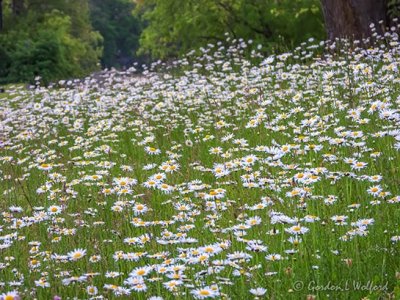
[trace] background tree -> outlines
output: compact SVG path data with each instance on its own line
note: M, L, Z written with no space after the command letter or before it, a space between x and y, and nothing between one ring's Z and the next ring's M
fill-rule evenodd
M3 27L3 0L0 0L0 31L2 31Z
M262 44L272 50L276 50L280 48L287 49L311 36L321 39L325 37L321 8L318 0L282 0L278 1L258 0L201 0L193 1L171 0L142 0L137 2L136 13L141 16L147 27L143 30L140 40L140 53L148 53L155 57L166 57L184 53L191 49L200 47L206 43L225 40L225 33L229 32L232 37L251 39Z
M94 29L101 33L104 39L103 50L103 54L101 58L101 63L104 68L129 66L134 60L136 56L136 52L139 46L139 39L142 29L141 22L132 13L135 7L133 0L90 0L90 13L91 23Z
M389 18L388 4L386 0L321 0L328 38L332 40L336 38L350 38L361 39L371 36L371 31L370 24L375 23L376 31L380 34L384 33L385 28L388 24Z
M15 17L18 16L19 16L24 12L25 6L25 1L23 0L12 0L12 12Z
M242 38L263 46L264 51L271 53L278 53L290 50L310 37L323 40L327 32L330 39L341 37L362 38L370 35L370 23L375 23L377 32L383 33L390 19L400 15L400 0L135 0L0 0L0 82L28 81L40 74L47 82L63 78L84 76L102 67L128 67L135 61L175 58L193 49L198 49L208 43L227 42L226 32L233 39Z
M5 0L3 4L4 26L0 36L0 82L21 82L32 81L35 76L42 76L43 80L47 82L63 78L83 76L100 68L98 62L102 52L102 39L101 35L93 31L89 17L89 8L87 0L49 0L45 1L35 0L28 1L16 0Z

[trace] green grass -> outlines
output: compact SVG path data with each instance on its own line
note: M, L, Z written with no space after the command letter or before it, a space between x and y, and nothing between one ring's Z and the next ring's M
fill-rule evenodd
M399 148L400 124L398 95L400 90L397 70L398 48L385 48L384 55L373 48L365 59L358 50L333 58L329 56L301 65L300 60L279 58L264 64L251 64L235 53L237 60L227 61L234 71L223 71L213 59L209 63L215 70L199 76L195 70L165 80L164 74L150 74L144 83L120 74L109 78L114 83L108 87L91 84L28 91L21 87L8 87L6 95L0 95L0 108L3 112L0 157L0 241L3 246L0 250L0 294L15 290L24 298L50 299L54 297L86 299L93 297L87 287L97 287L97 297L139 299L161 296L165 299L191 299L199 288L206 288L215 298L244 299L256 297L249 292L253 288L266 288L266 293L258 298L277 299L392 299L399 297L399 246L394 237L399 236L400 158ZM145 291L134 291L141 286L126 282L134 268L148 266L148 274L143 275ZM157 173L165 174L164 182L173 188L170 193L163 192L161 182L155 190L142 184ZM131 194L118 194L127 185L117 184L119 176L137 180L130 188ZM230 171L220 179L211 171L220 163ZM127 244L124 239L145 236L151 237L143 243ZM75 261L67 254L77 249L84 249L87 253ZM309 229L303 234L288 233L288 229L296 225ZM139 204L148 207L147 213L135 216L135 207ZM137 259L115 258L118 253L136 253ZM181 282L170 292L164 284L175 279ZM144 149L148 146L161 150L159 155L150 155ZM161 169L165 163L179 167L173 173ZM366 164L359 170L355 169L349 158ZM254 242L268 248L260 251L248 248ZM62 210L56 216L48 212L54 204ZM373 195L367 191L378 184L382 192ZM113 279L105 276L111 270L121 275ZM257 157L253 164L243 163L250 155ZM211 148L222 147L222 153L211 155ZM256 187L248 187L243 175L247 176ZM344 216L345 223L333 222L336 216ZM272 253L281 258L274 261L265 258ZM296 237L302 242L292 244L287 239ZM93 255L102 256L98 262L89 261ZM39 287L37 281L41 279L49 286ZM122 286L128 289L127 295L120 295ZM215 254L208 252L206 245L214 247ZM364 227L354 223L363 221L370 224ZM359 111L358 118L351 117L353 110ZM374 175L382 176L380 180L373 182ZM103 189L111 189L109 196L103 193ZM88 177L97 174L97 180Z

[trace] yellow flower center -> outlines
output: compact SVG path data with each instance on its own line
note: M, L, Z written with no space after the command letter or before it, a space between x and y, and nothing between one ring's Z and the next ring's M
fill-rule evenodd
M203 296L207 296L211 294L210 293L208 290L202 290L198 293Z
M141 276L145 274L145 270L140 270L137 272L138 273L136 274Z

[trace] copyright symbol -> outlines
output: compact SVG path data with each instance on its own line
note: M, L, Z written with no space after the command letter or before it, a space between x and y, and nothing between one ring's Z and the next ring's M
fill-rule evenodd
M295 291L299 291L303 289L304 285L303 281L297 281L293 284L293 288Z

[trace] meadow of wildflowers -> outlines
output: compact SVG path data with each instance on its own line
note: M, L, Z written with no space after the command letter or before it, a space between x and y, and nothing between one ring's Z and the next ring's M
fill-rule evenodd
M400 299L400 88L399 65L400 45L395 34L388 34L369 47L358 47L342 41L335 44L318 43L311 40L289 53L265 57L243 40L231 41L233 46L211 45L172 64L181 71L176 72L170 67L161 72L146 70L142 77L133 76L133 71L104 73L102 80L61 81L54 87L30 90L14 85L0 99L0 299L219 299Z

